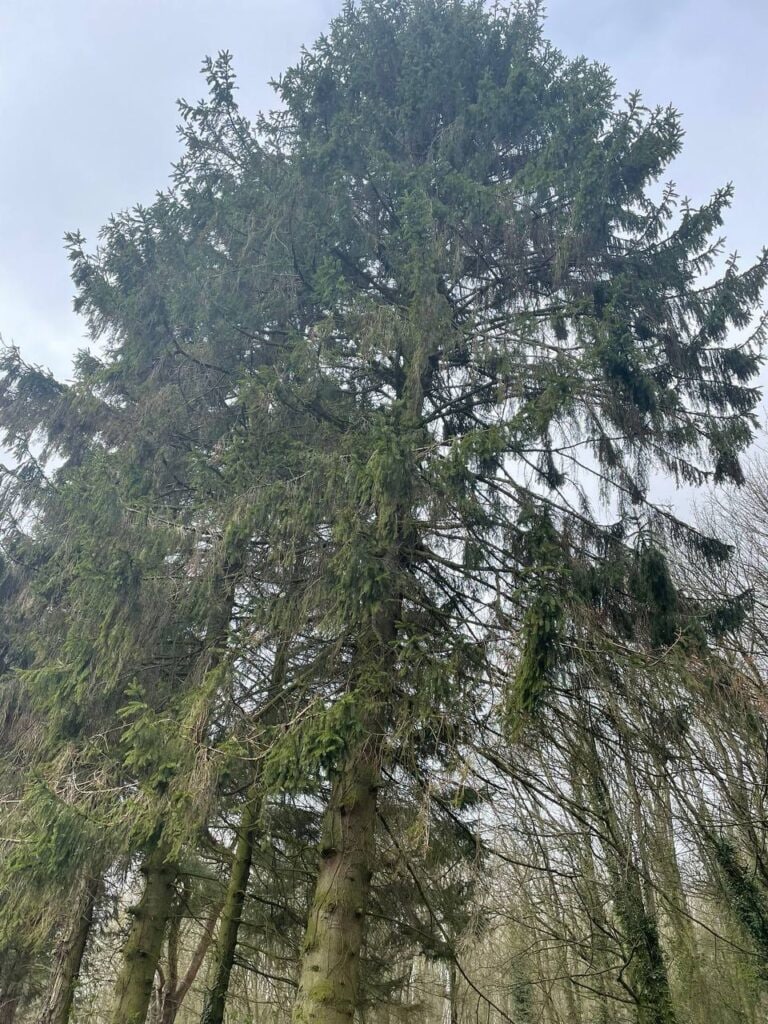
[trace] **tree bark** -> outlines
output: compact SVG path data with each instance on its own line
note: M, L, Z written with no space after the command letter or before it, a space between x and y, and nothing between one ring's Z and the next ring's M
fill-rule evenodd
M256 831L256 814L254 806L249 801L243 810L232 870L222 911L216 945L213 981L206 995L201 1024L222 1024L231 972L233 966L242 914L251 868Z
M458 1024L459 1020L458 974L456 962L451 960L448 965L448 984L447 988L448 1006L449 1024Z
M146 858L142 870L146 880L144 892L134 912L134 918L123 952L123 963L116 983L111 1024L144 1024L153 991L154 976L160 959L167 926L173 909L174 887L178 872L177 866L169 861L162 842L158 842ZM193 671L190 686L204 680L206 673L220 666L225 656L234 600L237 577L242 563L242 551L233 552L222 568L219 583L222 589L219 599L214 601L209 611L206 627L206 646ZM204 734L209 712L208 707L192 728L193 738L201 739Z
M625 968L631 993L636 1002L638 1024L676 1024L676 1015L657 921L645 898L642 875L619 822L602 769L593 736L587 734L587 757L588 785L595 815L604 825L600 840L604 850L606 865L611 884L617 922L626 946L627 963Z
M0 995L0 1024L14 1024L16 1013L19 1007L21 998L20 994L4 990Z
M211 943L219 914L222 906L218 903L210 912L204 924L202 933L193 953L188 967L182 978L178 979L178 971L174 970L172 982L166 981L161 993L161 1010L159 1016L160 1024L174 1024L179 1011L183 1002L199 972ZM169 959L171 954L169 950Z
M385 683L380 689L371 679L386 679L396 655L397 624L401 617L407 558L404 547L414 545L413 526L410 521L415 452L407 447L423 437L421 419L425 390L438 365L421 340L403 359L403 375L396 385L399 407L393 419L393 444L400 451L398 473L389 468L389 479L372 504L377 526L376 556L389 574L389 586L381 584L386 596L364 612L356 627L354 660L360 659L352 678L365 688L369 711L359 723L363 739L344 756L333 776L330 799L322 824L319 871L303 944L298 989L292 1012L292 1024L351 1024L360 1005L361 956L366 913L374 862L377 795L380 782L381 735L386 733L392 695ZM377 549L383 540L386 552Z
M154 977L161 954L166 927L172 908L177 870L175 865L168 862L164 847L158 843L146 858L142 870L145 877L145 887L139 902L132 912L133 918L123 950L123 962L116 984L110 1024L144 1024L152 993Z
M18 1005L21 999L20 995L5 994L0 991L0 1024L12 1024L16 1017L16 1010L18 1010Z
M214 954L213 980L205 995L201 1024L222 1024L237 944L252 863L254 846L257 834L258 810L257 787L253 782L242 812L231 873L224 901ZM271 691L276 694L281 688L284 678L288 644L284 642L278 645L271 681Z
M369 753L358 752L347 760L333 780L330 802L323 822L318 877L305 936L299 987L293 1012L293 1024L351 1024L359 1002L360 988L360 956L363 940L364 921L369 893L374 842L378 774L375 758Z
M38 1018L38 1024L68 1024L78 979L93 920L93 915L99 887L99 879L87 879L77 909L76 917L68 933L62 937L57 950L54 971L43 1009Z

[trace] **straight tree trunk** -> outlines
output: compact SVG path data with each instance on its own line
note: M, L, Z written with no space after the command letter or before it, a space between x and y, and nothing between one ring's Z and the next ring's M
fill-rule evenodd
M21 999L21 994L10 989L4 989L0 994L0 1024L14 1024Z
M369 894L374 843L378 774L375 758L369 753L358 752L348 758L333 780L330 802L325 814L321 839L319 872L305 937L299 986L293 1012L293 1024L351 1024L359 1002L360 988L360 957L363 940L365 913Z
M361 955L374 859L377 801L380 776L381 735L386 731L385 709L390 697L386 686L379 692L369 684L372 677L386 678L390 669L403 600L402 579L406 566L405 546L412 498L410 489L414 465L408 456L400 459L402 475L389 494L379 494L374 511L381 537L391 534L386 555L377 555L392 574L392 587L388 598L370 611L370 622L360 621L356 638L356 653L367 670L362 677L355 673L359 684L365 676L369 708L368 720L361 722L364 740L343 759L332 778L331 797L322 824L318 875L303 945L298 989L292 1012L292 1024L351 1024L360 1005ZM397 388L401 408L397 418L399 439L421 437L421 418L425 390L437 366L424 345L419 344L403 360L403 377ZM399 476L390 469L393 481Z
M676 1015L657 921L645 897L641 871L632 853L614 808L593 737L588 734L588 783L595 815L604 824L605 839L601 838L612 889L617 922L627 948L626 972L637 1007L637 1024L676 1024Z
M52 979L43 1009L37 1020L37 1024L68 1024L78 979L93 920L93 915L99 888L99 879L87 879L77 909L76 916L67 934L63 937L58 946Z
M591 923L592 942L582 956L581 971L586 971L598 1007L593 1012L594 1024L612 1024L614 1017L616 988L615 973L607 945L607 937L610 931L607 915L608 903L604 896L603 887L600 881L591 834L587 834L578 842L576 855L583 883L581 897ZM593 813L594 809L584 790L582 774L579 766L572 764L570 773L575 802L586 813Z
M133 910L133 918L123 952L122 967L117 979L110 1024L144 1024L152 995L154 976L160 959L167 923L172 909L177 871L176 866L168 861L164 846L158 843L147 857L142 868L145 879L144 890L138 904Z
M256 811L252 803L248 802L243 810L232 870L221 916L215 951L213 981L206 995L201 1024L222 1024L231 973L234 962L238 936L251 868L256 831Z
M697 935L694 926L676 848L674 816L669 781L666 777L666 766L657 759L656 764L658 782L654 795L656 827L655 833L656 855L665 889L665 912L670 925L674 950L672 960L675 975L686 998L696 1009L702 1019L716 1016L716 1008L710 1005L708 1014L706 1008L711 998L711 990L702 971L702 959L699 952Z
M167 926L172 914L176 880L178 872L177 866L169 861L163 842L158 842L145 860L142 871L145 876L145 888L139 903L134 912L134 917L123 952L123 962L116 984L110 1024L144 1024L153 992L154 978L160 959ZM219 584L222 589L219 601L214 601L210 609L206 626L207 647L193 670L192 683L201 682L207 673L219 666L225 656L234 600L237 577L242 563L242 552L234 552L222 568ZM192 728L193 738L203 737L208 719L208 707Z
M448 983L447 990L448 1004L449 1024L458 1024L459 1020L458 970L455 961L450 961L448 965Z
M232 869L222 910L214 954L213 979L205 995L201 1024L222 1024L225 1010L231 974L234 963L239 933L252 863L254 846L257 834L258 812L257 786L253 783L241 816ZM271 681L271 692L276 695L283 684L288 646L287 641L278 645Z
M0 1024L14 1024L17 1012L20 1002L20 995L14 994L10 993L0 993Z
M222 906L218 904L210 910L208 917L204 923L202 933L196 946L187 969L183 977L179 978L177 968L173 974L173 978L163 986L161 994L161 1010L159 1016L160 1024L174 1024L180 1008L199 972L212 941L215 927ZM178 958L178 948L172 954ZM169 960L172 953L169 949Z

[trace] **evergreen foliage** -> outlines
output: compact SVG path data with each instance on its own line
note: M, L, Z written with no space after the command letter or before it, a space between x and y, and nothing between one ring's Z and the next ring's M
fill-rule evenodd
M751 581L713 595L685 583L679 560L707 574L727 572L731 547L653 500L651 479L660 472L680 484L745 484L741 456L754 438L768 255L747 267L719 259L729 186L698 207L659 184L683 137L674 108L647 109L636 93L620 104L607 68L564 56L545 40L537 3L490 11L478 0L358 0L275 84L280 109L250 122L238 110L231 56L206 60L207 99L180 105L183 154L156 201L110 218L94 251L77 232L67 237L76 297L94 348L78 354L67 385L6 347L0 362L0 430L14 463L2 473L2 595L0 952L19 979L0 978L6 1003L67 988L65 1024L85 949L46 977L45 956L76 929L65 905L93 882L90 951L109 941L122 952L95 997L111 1024L171 1024L200 973L200 1020L221 1024L232 986L269 985L276 1016L283 998L297 1024L337 1024L403 1007L416 962L446 973L451 1024L484 1010L491 1021L630 1020L643 1024L696 1020L669 961L670 933L694 956L675 828L719 897L700 912L710 936L723 903L746 941L764 953L765 851L756 839L752 798L727 775L732 752L764 762L765 710L727 639L748 630L756 605ZM480 957L504 910L482 893L497 877L518 885L506 918L514 976L496 995L463 966L466 947ZM710 827L707 785L740 824L743 853ZM757 1019L766 977L756 970L739 1019ZM667 843L651 842L650 805L666 820ZM726 691L731 703L720 738L711 727ZM739 971L754 951L732 943ZM180 975L183 936L197 936Z

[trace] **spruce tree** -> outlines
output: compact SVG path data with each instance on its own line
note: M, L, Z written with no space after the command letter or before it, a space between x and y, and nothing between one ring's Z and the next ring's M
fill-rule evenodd
M656 185L681 146L682 130L674 109L645 109L638 94L619 105L609 71L582 59L568 60L544 39L537 5L490 12L478 0L362 0L348 3L329 31L275 84L282 108L250 125L237 109L229 55L206 63L210 99L182 107L185 150L170 187L151 206L112 218L91 255L79 235L69 239L78 304L101 350L79 356L74 384L68 388L7 356L0 419L25 471L8 480L12 494L40 475L35 440L59 460L48 536L57 524L74 537L54 575L66 600L42 638L31 677L47 696L46 721L92 739L94 723L118 723L108 781L152 796L121 805L118 847L149 873L139 910L153 949L128 944L114 1021L141 1019L166 926L180 851L226 810L246 808L216 989L220 1017L247 882L250 799L324 805L294 1016L301 1024L350 1022L361 1007L366 923L382 843L381 808L461 772L476 729L514 738L581 666L585 634L615 667L625 655L702 650L706 614L676 589L666 553L672 544L709 563L726 558L728 549L651 501L650 480L659 471L682 483L742 481L739 456L752 439L762 326L747 336L768 271L768 258L742 270L732 258L717 277L718 231L732 191L725 187L699 207ZM214 749L217 769L199 776L201 749ZM51 656L55 638L72 655L62 669ZM648 955L651 973L664 967L656 944ZM84 672L98 665L98 687Z
M567 655L573 607L605 608L630 635L633 616L649 623L651 646L667 646L683 626L663 550L672 541L709 560L725 557L723 546L688 527L649 499L649 473L661 470L686 483L742 479L738 456L751 439L760 328L748 342L730 343L730 331L749 324L768 270L765 258L740 273L733 261L717 281L704 281L719 248L713 238L731 194L726 188L700 207L678 202L671 186L655 201L649 190L679 149L682 131L674 109L646 110L636 95L617 108L610 73L583 60L568 61L543 40L538 12L522 8L492 16L477 3L367 2L348 6L329 32L278 84L286 110L269 126L274 144L290 155L303 242L294 242L298 275L316 297L324 316L311 335L329 381L342 381L343 397L329 413L338 424L338 458L324 471L333 486L318 514L331 528L324 628L348 636L342 709L345 737L331 766L333 779L295 1017L298 1021L350 1021L359 1002L359 958L374 844L375 805L381 769L400 742L428 730L455 744L466 707L478 707L480 683L502 685L511 722L535 708L549 679ZM519 667L509 686L499 677L499 656L510 641L520 652ZM610 500L608 517L593 510L588 481L595 481Z

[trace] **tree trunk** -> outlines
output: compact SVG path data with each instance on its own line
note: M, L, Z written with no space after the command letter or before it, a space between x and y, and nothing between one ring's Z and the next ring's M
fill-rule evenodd
M627 962L624 970L629 981L629 989L637 1003L637 1024L676 1024L676 1017L658 925L643 893L643 878L617 816L596 748L594 737L587 734L587 757L588 783L595 815L604 826L600 839L611 884L617 922L626 947Z
M99 887L99 879L89 879L85 884L77 910L76 917L68 933L62 939L57 950L54 971L44 1007L38 1018L38 1024L67 1024L70 1014L82 962L93 921L93 915Z
M351 1024L359 1001L360 975L360 955L363 941L365 912L369 893L374 842L378 774L373 756L359 752L347 760L333 780L330 802L325 814L321 839L318 878L305 935L299 987L293 1012L293 1024Z
M0 1024L14 1024L16 1013L19 1007L21 998L20 994L12 992L9 990L3 990L0 994Z
M388 596L376 601L360 618L356 632L354 662L358 662L351 678L365 689L368 711L358 723L364 739L343 758L332 778L331 795L322 826L318 875L303 945L298 989L292 1012L292 1024L351 1024L360 1005L361 954L374 857L377 793L380 781L381 736L386 733L392 695L387 685L372 681L387 679L396 655L395 643L403 602L402 586L407 557L404 553L412 499L410 488L415 464L402 446L399 473L390 468L392 491L383 488L373 507L377 524L377 557L390 575L389 586L379 583ZM429 362L429 353L420 345L403 360L403 380L398 386L399 409L393 441L421 436L421 416L425 387L438 364ZM378 552L378 543L388 537L386 554Z
M256 831L256 812L250 801L243 809L233 865L221 917L215 952L213 981L206 995L201 1024L222 1024L231 972L233 967L239 931L251 867Z
M0 1024L14 1024L16 1014L20 1001L20 996L16 995L10 995L6 996L0 993Z
M123 964L116 983L111 1024L144 1024L153 991L154 978L160 959L167 926L172 913L176 879L178 872L177 865L169 863L163 843L159 841L145 861L142 870L146 879L144 892L134 912L134 918L123 952ZM206 626L206 648L196 664L190 682L190 688L204 680L207 673L220 666L227 653L227 645L237 578L242 562L242 552L236 550L224 564L213 594L219 594L210 609ZM207 702L191 730L193 740L202 740L211 710Z
M449 1024L458 1024L459 1018L458 974L456 962L451 960L448 965L448 985L447 989L448 1005Z
M190 887L187 879L185 879L180 890L177 892L167 926L165 969L165 975L160 986L156 988L158 1024L171 1024L176 1014L176 1009L173 1005L173 997L177 989L178 983L179 942L182 925L183 909L189 903Z
M210 910L208 917L203 925L203 930L184 976L178 980L178 971L174 968L172 984L167 980L162 989L161 996L161 1009L158 1016L160 1024L174 1024L182 1004L199 972L211 943L219 914L222 906L218 904ZM169 959L172 954L169 950Z
M122 968L116 982L111 1024L144 1024L152 993L154 977L161 953L167 924L173 904L176 866L167 861L164 847L159 843L147 857L142 868L145 879L145 887L138 905L132 911L133 918L123 952Z
M214 955L213 979L205 995L201 1024L222 1024L237 945L239 932L251 869L254 845L257 833L257 808L256 785L253 784L242 812L232 869L223 906ZM284 642L278 645L271 681L271 692L278 693L283 683L288 645Z
M627 970L638 1005L638 1024L675 1024L676 1017L670 990L666 965L661 946L657 922L650 917L644 904L641 881L635 865L631 862L625 865L623 877L617 867L613 871L616 913L628 948L629 960Z

